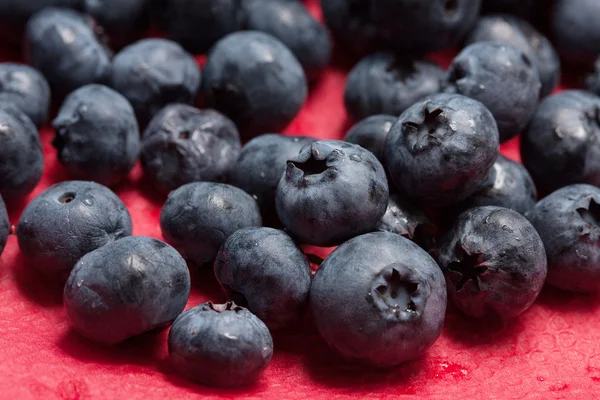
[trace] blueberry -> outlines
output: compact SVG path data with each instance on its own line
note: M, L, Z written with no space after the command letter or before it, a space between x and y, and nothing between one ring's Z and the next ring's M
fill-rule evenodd
M494 164L484 184L471 196L461 205L465 209L482 206L494 206L508 208L518 212L524 214L533 208L537 200L537 192L532 178L525 167L521 164L508 159L504 156L500 155Z
M227 294L236 304L246 307L266 324L272 330L290 327L301 319L307 306L311 280L310 266L302 251L287 234L282 231L270 228L245 228L237 231L228 238L220 249L214 265L215 276Z
M105 86L92 84L80 88L70 94L66 99L53 123L56 134L52 144L57 150L59 162L66 167L70 174L79 179L92 180L104 185L115 185L125 180L137 160L140 149L139 131L134 111L130 104L121 94Z
M494 117L498 126L501 142L507 141L522 132L532 118L537 106L541 87L539 74L530 56L519 49L503 42L491 41L471 44L461 51L453 61L448 72L447 92L465 95L479 101L487 107Z
M167 193L187 183L198 181L214 181L221 182L226 180L240 152L241 146L239 134L235 125L231 120L218 112L210 109L202 110L183 104L170 104L154 117L145 131L142 143L142 167L146 176L156 189Z
M293 1L269 0L244 0L243 5L247 29L265 32L277 38L293 52L304 69L308 77L315 78L329 63L332 45L326 28L311 16L305 6L299 2Z
M398 195L390 195L386 212L377 225L376 230L382 232L390 232L400 235L417 243L426 249L433 246L434 238L436 232L436 228L434 224L423 210L422 210L415 204Z
M456 44L474 25L479 14L482 0L431 0L425 2L421 0L373 0L371 3L372 17L381 35L393 49L401 54L411 53L420 54L446 49Z
M466 44L488 41L501 41L511 45L519 49L527 55L534 63L538 71L541 83L541 96L546 96L552 92L559 82L561 70L558 54L548 39L536 30L526 21L514 16L500 14L487 16L480 18L474 29L466 40Z
M588 183L593 185L600 186L600 144L596 139L600 132L600 98L590 93L582 91L568 90L548 97L541 102L526 132L521 137L521 154L523 162L533 178L540 193L547 194L561 187L575 183Z
M64 303L68 317L74 329L91 340L105 344L115 344L137 335L167 326L183 311L190 293L190 275L185 262L173 248L159 240L147 237L128 237L108 244L83 256L74 267L64 288Z
M200 70L193 57L174 42L163 39L144 39L126 47L114 58L112 74L112 86L130 101L135 111L141 126L145 126L155 114L159 112L163 107L171 103L195 104L201 81L201 75Z
M238 159L231 172L231 184L244 190L255 198L261 210L264 225L278 226L281 224L275 212L275 200L278 185L282 175L286 169L287 160L298 155L302 148L313 143L317 139L300 136L286 136L278 134L264 134L254 138L244 145Z
M11 227L8 216L6 208L3 200L0 195L0 256L3 251L10 233Z
M393 124L397 118L391 115L380 114L368 117L360 121L351 128L346 134L344 140L350 143L356 144L372 152L383 165L384 161L384 149L387 136Z
M600 13L600 2L593 0L555 0L549 8L549 13L548 22L551 38L559 51L564 58L571 63L585 65L591 64L600 52L600 26L597 22L597 17Z
M278 40L270 35L260 32L249 31L234 33L227 36L216 43L209 53L204 71L203 91L207 106L219 110L234 120L243 136L249 137L268 132L278 132L287 126L299 111L307 96L307 81L301 66L295 56Z
M38 128L46 122L49 110L50 102L50 91L49 84L40 72L33 68L22 64L8 63L0 63L0 104L9 104L19 109L30 118Z
M492 115L480 102L460 95L440 94L431 96L413 105L400 116L389 132L385 148L385 164L394 183L403 194L427 206L443 206L461 201L474 193L485 181L498 155L499 148L496 124Z
M344 97L346 109L353 118L362 119L375 114L387 114L398 116L416 102L429 95L437 93L441 90L445 75L444 70L438 65L429 61L403 58L388 52L379 52L368 56L361 60L349 73L346 83Z
M446 289L443 274L432 258L415 244L399 235L386 232L379 232L359 236L339 246L323 263L317 271L310 291L310 303L317 329L328 345L346 358L382 367L392 366L422 356L440 336L444 320L446 307Z
M25 114L13 107L2 105L0 109L0 194L8 203L16 201L24 197L32 191L41 179L44 166L44 159L39 134L34 124Z
M82 4L83 10L93 18L111 38L111 43L116 44L119 48L130 43L141 36L148 27L149 17L149 12L151 5L155 0L82 0Z
M91 27L90 22L81 14L69 9L45 8L34 15L27 23L25 48L28 63L41 71L48 81L56 94L65 95L82 86L92 83L103 83L109 78L111 67L111 54L99 41Z
M543 243L535 229L525 217L515 211L504 208L491 206L473 208L460 215L453 228L440 243L438 262L445 275L449 297L465 314L480 318L490 316L505 318L515 317L527 310L536 299L543 286L547 273L547 261Z
M565 290L576 291L597 291L600 287L600 253L598 249L598 241L600 237L600 188L585 184L575 184L561 188L542 199L527 216L540 235L545 246L548 263L548 272L547 283Z
M39 271L62 279L68 275L75 264L82 256L107 244L130 235L132 231L132 222L129 212L123 203L114 193L104 186L93 182L73 181L66 181L51 186L31 201L24 210L18 223L16 232L20 249L32 266Z
M276 210L281 221L291 235L303 243L319 246L334 246L353 237L373 230L385 212L389 195L388 184L383 166L372 153L357 145L336 140L326 140L316 142L303 148L299 155L290 159L285 172L281 178L276 195Z
M191 380L207 386L224 387L237 387L250 385L255 382L271 361L273 350L273 343L271 335L263 322L247 310L231 302L224 304L215 304L208 302L186 311L176 319L169 333L168 343L170 359L179 372Z
M169 37L178 42L190 52L199 54L208 51L213 44L226 35L242 29L243 25L243 15L239 0L161 0L163 4L159 9L158 22Z
M220 247L230 235L239 229L249 227L261 226L261 219L258 206L253 198L242 190L229 185L218 183L195 182L185 185L170 193L160 215L160 224L164 238L177 249L189 263L198 267L210 267L210 262L214 260Z

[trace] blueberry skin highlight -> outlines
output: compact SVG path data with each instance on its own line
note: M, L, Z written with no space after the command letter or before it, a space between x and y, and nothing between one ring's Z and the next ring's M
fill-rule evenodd
M68 317L74 329L92 341L109 345L115 344L142 333L167 326L183 311L190 293L190 275L185 261L172 247L157 239L146 237L127 237L109 244L89 253L81 258L74 267L64 288L64 303Z
M414 243L398 235L386 232L378 232L359 236L343 244L333 251L316 272L311 289L310 303L317 329L330 347L346 358L380 367L393 366L421 356L430 348L440 335L444 321L446 306L446 288L442 272L431 257Z
M140 148L139 130L134 111L129 102L117 92L105 86L93 84L79 88L67 97L52 125L56 132L52 144L57 150L59 162L77 179L91 180L107 186L115 185L125 180L138 159Z
M310 14L304 5L299 2L293 1L269 0L245 0L242 4L245 16L245 25L247 29L265 32L277 38L292 51L304 69L307 76L311 78L317 77L329 63L331 55L332 45L327 29Z
M327 247L337 245L353 237L373 230L385 212L389 195L388 183L383 167L373 154L357 145L336 140L326 140L316 142L304 148L299 155L289 159L285 173L281 178L276 195L276 208L278 216L290 235L302 243Z
M28 63L42 72L57 95L63 96L82 86L93 83L102 83L107 81L110 75L111 67L111 53L99 41L92 29L90 21L86 20L84 15L72 10L55 8L45 8L32 16L26 27L25 55Z
M535 206L537 199L537 192L532 178L525 167L521 164L508 159L500 154L491 170L486 181L479 190L478 190L462 204L463 210L474 207L489 206L494 206L508 208L513 210L523 215Z
M112 44L121 47L132 42L141 36L147 28L149 24L149 13L152 3L156 0L130 0L126 1L118 0L82 0L82 5L83 11L93 17L94 19L110 37Z
M426 214L415 204L408 201L401 196L395 195L391 195L389 199L385 214L381 219L376 228L376 231L395 233L413 241L426 249L432 244L436 229L436 227Z
M311 282L311 272L309 263L302 251L287 234L280 230L269 228L245 228L237 231L229 236L219 251L214 266L215 276L230 299L236 303L247 308L260 319L272 330L290 327L301 319L307 307Z
M423 54L446 49L458 43L461 38L470 30L475 23L481 9L481 0L431 0L426 2L419 0L373 0L371 3L372 19L375 23L381 35L395 51L401 54Z
M231 234L241 228L261 226L262 222L258 206L253 198L242 190L229 185L217 183L195 182L183 186L171 192L160 213L160 224L163 235L167 242L174 246L191 265L202 268L211 267L209 263L214 260L220 247Z
M136 113L141 127L145 127L152 117L156 114L165 106L171 103L182 103L191 105L195 103L201 83L201 75L200 70L194 58L176 43L165 39L144 39L126 47L116 55L113 62L112 77L112 87L126 97L132 105Z
M0 195L0 256L3 251L10 233L11 227L8 216L6 208L3 200Z
M547 282L552 285L565 290L580 292L597 291L600 287L600 253L598 249L598 243L600 239L600 228L598 223L600 215L600 188L585 184L575 184L561 188L542 199L527 216L540 235L545 246L548 263L548 273Z
M27 116L17 109L11 106L3 105L0 109L0 124L3 128L0 132L0 194L7 203L19 200L29 194L40 181L44 167L44 158L39 135L35 126Z
M445 78L445 72L438 64L425 60L402 58L389 52L378 52L365 57L350 71L345 85L344 100L347 112L355 119L361 119L378 114L387 114L398 116L416 102L429 95L440 92Z
M368 117L360 121L351 128L345 135L344 141L358 145L372 152L383 165L384 162L384 149L387 136L392 126L395 122L397 117L390 115L379 114Z
M195 54L201 54L207 52L216 41L229 34L241 30L244 22L242 10L239 0L158 0L162 3L157 10L158 23L171 39L178 42L187 50Z
M86 254L112 242L131 235L132 229L131 216L123 203L109 188L93 182L73 181L65 181L52 186L33 199L24 210L17 225L16 232L20 249L31 265L40 272L62 279L66 278L78 260Z
M485 181L498 155L499 150L498 135L496 124L492 115L480 102L460 95L438 94L429 97L413 105L400 116L389 132L385 147L385 163L392 180L401 193L426 206L442 206L460 202L474 193Z
M38 128L46 122L49 110L50 102L50 88L48 83L41 73L35 69L23 64L9 63L0 63L0 104L7 104L16 107L29 117Z
M208 302L188 310L180 315L173 324L169 333L168 343L170 360L178 371L187 378L203 385L215 387L240 387L250 385L256 381L270 362L273 354L273 341L268 329L263 322L247 310L231 302L224 304L215 304Z
M264 225L277 226L281 225L275 211L275 201L278 184L286 169L287 161L291 158L297 156L302 148L315 142L317 139L300 136L286 136L278 134L266 134L255 137L245 144L231 172L231 184L242 189L255 198L261 210Z
M237 125L243 137L251 137L264 133L281 131L292 121L305 101L308 92L306 77L299 62L289 49L274 37L265 33L253 31L232 33L218 41L209 52L204 71L203 92L207 106L216 109L230 117Z
M541 102L526 132L522 135L520 151L523 163L533 178L539 192L544 195L566 185L577 183L587 183L600 187L600 145L596 138L600 131L600 98L588 92L576 90L568 90L548 97Z
M141 157L144 174L158 191L167 193L187 183L198 181L210 181L221 182L226 181L241 150L241 144L238 131L235 125L230 119L218 112L210 109L200 110L184 104L171 104L162 109L151 121L143 135Z
M476 207L460 215L453 228L441 242L438 255L438 262L445 275L449 297L465 314L479 318L493 316L506 319L515 317L527 310L536 299L544 284L547 273L547 261L543 243L535 229L527 219L515 211L499 207Z
M514 16L502 14L498 14L481 17L478 21L475 27L466 40L466 44L488 41L501 41L511 45L519 49L529 56L534 63L538 72L542 86L540 94L543 97L549 95L559 82L561 73L560 61L557 53L550 41L526 21Z
M488 108L496 120L501 142L507 141L523 131L535 113L538 102L541 86L539 74L530 56L519 49L503 42L479 42L468 46L454 59L448 71L448 80L445 92L460 94L479 101Z

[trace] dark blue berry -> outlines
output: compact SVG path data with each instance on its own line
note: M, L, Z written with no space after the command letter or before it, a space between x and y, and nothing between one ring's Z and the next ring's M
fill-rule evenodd
M383 165L384 159L384 153L385 143L389 132L397 117L390 115L381 114L368 117L354 125L346 134L344 141L351 143L356 144L372 152Z
M133 109L128 101L117 92L105 86L92 84L76 90L67 97L53 123L56 134L52 144L57 150L59 162L66 167L70 174L77 179L91 180L104 185L116 185L125 179L137 161L140 149L139 129Z
M64 290L64 303L68 317L74 329L91 340L105 344L115 344L137 335L167 326L183 311L190 293L190 275L185 261L172 247L157 239L146 237L127 237L109 244L85 255L77 262L66 283Z
M215 110L208 109L202 110L183 104L170 104L155 116L145 130L142 143L142 167L146 176L156 189L167 193L187 183L198 181L209 181L222 182L227 180L241 149L239 134L235 125L231 120Z
M93 17L94 19L110 37L112 44L121 47L130 43L140 37L148 27L149 19L149 11L152 4L155 0L82 0L83 11Z
M19 109L30 118L38 128L46 122L50 105L50 91L49 84L40 72L33 68L22 64L8 63L0 63L0 106L8 104Z
M171 328L168 339L170 360L181 374L191 380L204 385L216 387L233 387L248 386L255 382L271 360L273 352L273 341L268 329L263 322L247 310L231 302L224 304L215 304L208 302L186 311L176 319Z
M21 250L32 266L39 271L61 279L67 277L75 264L82 256L107 244L130 235L132 231L132 222L129 212L121 200L106 187L93 182L73 181L65 181L52 186L33 199L24 210L18 223L16 233Z

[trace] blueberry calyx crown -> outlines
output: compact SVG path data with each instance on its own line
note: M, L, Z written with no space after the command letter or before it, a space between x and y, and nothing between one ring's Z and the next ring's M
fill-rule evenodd
M230 301L224 304L216 304L212 302L208 302L207 305L208 309L212 310L218 313L222 313L228 311L232 311L237 312L242 311L245 309L244 308L237 305L232 301Z
M483 263L483 258L481 253L469 253L459 244L457 244L454 260L447 265L446 269L453 272L451 279L454 285L454 289L459 293L469 281L479 290L480 290L480 277L487 272L487 267Z
M430 111L428 105L426 105L423 110L423 117L421 121L408 121L403 123L403 132L406 136L407 142L412 153L417 153L428 149L433 143L437 142L437 138L439 135L439 128L446 122L443 116L444 111L440 108L436 108Z
M406 322L418 320L423 313L427 300L431 293L431 289L428 283L424 280L420 278L412 271L408 268L399 264L392 264L383 269L374 279L368 297L375 307L381 311L385 319L395 322Z
M301 151L299 155L287 161L286 177L289 181L299 186L305 187L317 182L324 180L330 180L336 175L336 168L332 167L331 163L336 160L343 157L343 153L338 149L332 148L328 146L317 146L315 142Z
M576 210L582 220L588 225L589 229L583 236L587 236L590 240L595 241L600 238L600 204L592 196L587 199L588 204L578 207Z

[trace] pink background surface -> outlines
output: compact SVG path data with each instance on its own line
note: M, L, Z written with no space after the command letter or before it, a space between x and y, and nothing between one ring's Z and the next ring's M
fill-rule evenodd
M403 395L422 398L593 399L600 395L600 299L595 295L571 294L547 287L532 308L518 319L505 324L476 321L465 317L450 306L442 336L424 358L390 370L373 370L346 363L331 352L317 334L308 315L297 329L276 334L273 361L257 384L247 389L233 391L209 389L186 381L174 373L167 360L166 331L143 335L113 348L101 348L83 338L71 329L62 306L62 287L39 276L22 260L15 236L11 237L0 260L0 399L158 399L162 398L321 399L329 400L346 398L395 399ZM285 133L340 139L350 125L343 106L343 86L350 63L337 60L312 89L306 105ZM129 181L116 191L130 209L134 223L134 234L162 238L158 218L164 199L155 195L141 182L141 169L137 166ZM56 182L67 179L50 144L53 132L47 128L41 131L45 155L45 172L41 182L29 199ZM188 308L206 300L224 301L211 271L192 274L193 282ZM518 144L516 140L503 146L502 153L518 161ZM26 202L10 211L11 222L15 225ZM446 66L453 54L434 56ZM319 15L317 1L306 1L312 11Z

